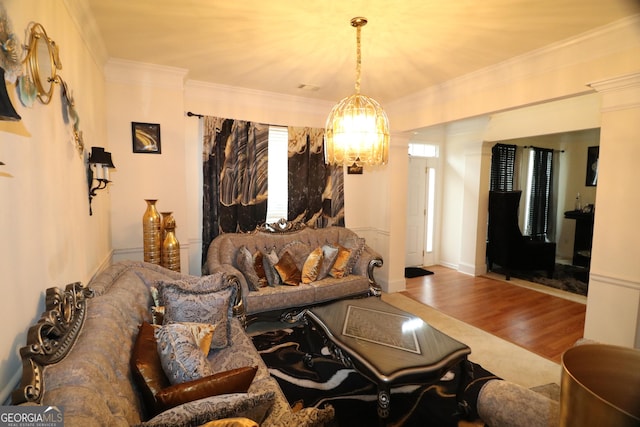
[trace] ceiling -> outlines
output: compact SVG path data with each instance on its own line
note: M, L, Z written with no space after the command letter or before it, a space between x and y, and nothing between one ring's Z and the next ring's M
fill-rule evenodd
M187 79L332 101L336 101L354 92L356 55L356 30L350 24L351 17L364 16L369 22L362 30L362 93L377 99L383 105L423 89L542 47L568 39L640 12L640 0L337 0L309 0L297 2L290 0L85 0L89 5L110 57L187 69Z

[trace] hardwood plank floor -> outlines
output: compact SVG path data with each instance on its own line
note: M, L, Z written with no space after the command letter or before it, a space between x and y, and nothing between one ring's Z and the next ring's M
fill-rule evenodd
M586 305L502 281L484 277L473 277L442 266L426 267L436 274L407 279L407 287L403 294L457 319L518 345L560 364L562 354L583 336L586 309Z

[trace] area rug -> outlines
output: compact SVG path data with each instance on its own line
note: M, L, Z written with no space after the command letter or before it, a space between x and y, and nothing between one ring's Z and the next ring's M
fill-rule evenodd
M429 275L434 274L433 272L419 267L406 267L404 277L407 278L411 278Z
M527 270L511 270L512 277L536 283L575 294L586 296L588 292L588 273L586 269L581 267L565 264L556 263L553 274L550 279L545 271ZM499 266L495 265L492 271L499 274L504 274L504 270Z
M291 406L316 407L331 404L336 410L336 426L362 426L377 425L377 391L375 385L354 370L346 367L329 356L319 333L313 329L307 337L303 325L285 329L261 333L252 337L253 342L268 367L271 374L278 382ZM457 427L465 423L459 414L456 396L460 369L456 368L447 373L438 383L430 385L411 385L392 388L391 409L387 426L428 426ZM473 369L473 381L468 380L464 397L472 409L472 419L478 419L475 410L479 391L486 382L497 377L480 366L471 362ZM322 348L321 352L312 354L312 365L306 366L302 359L312 348Z

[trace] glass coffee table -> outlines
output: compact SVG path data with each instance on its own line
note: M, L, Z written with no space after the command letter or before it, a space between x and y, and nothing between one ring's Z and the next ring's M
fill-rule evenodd
M466 364L467 356L471 351L469 347L432 327L418 317L403 311L383 301L378 297L373 297L342 300L308 309L304 317L321 331L334 358L339 359L346 367L351 367L377 385L378 393L378 415L383 420L389 416L391 399L390 388L398 385L435 383L450 369L461 362ZM466 404L461 400L462 390L459 391L459 405L463 408ZM466 365L462 367L463 376L467 373ZM307 363L312 358L308 354ZM459 385L464 383L461 377Z

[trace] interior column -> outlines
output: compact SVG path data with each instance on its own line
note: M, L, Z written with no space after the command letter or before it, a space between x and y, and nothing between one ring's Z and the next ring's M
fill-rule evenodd
M640 226L627 227L638 223L640 208L640 193L636 188L640 180L640 168L638 164L640 156L640 117L640 72L594 83L590 85L601 94L601 133L593 244L584 337L605 343L640 348L640 255Z

